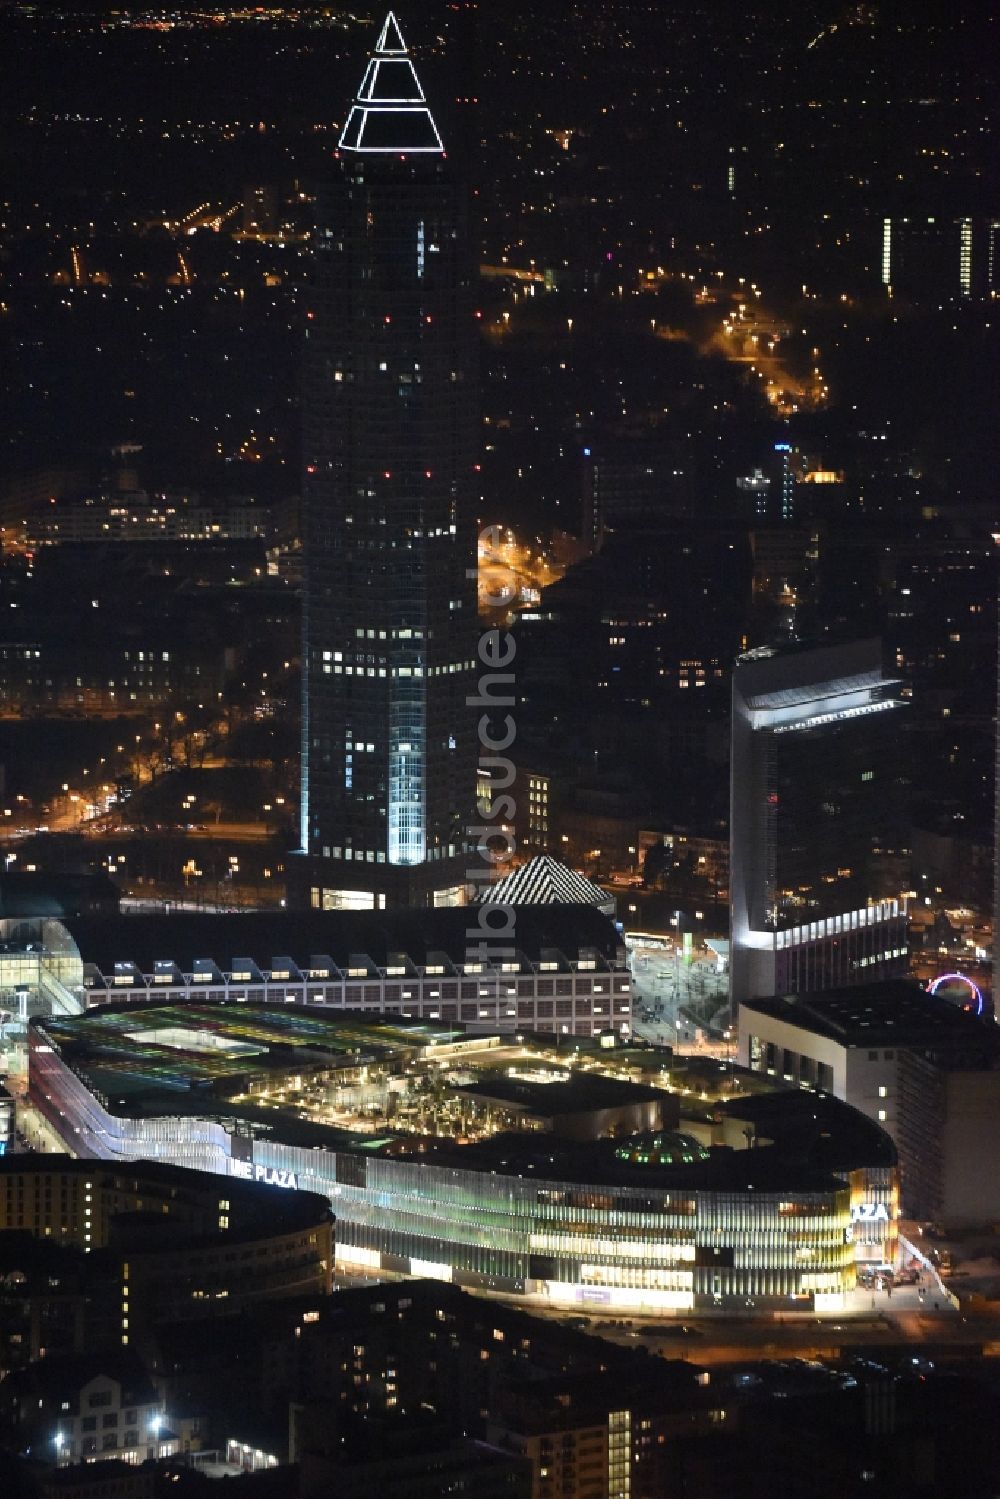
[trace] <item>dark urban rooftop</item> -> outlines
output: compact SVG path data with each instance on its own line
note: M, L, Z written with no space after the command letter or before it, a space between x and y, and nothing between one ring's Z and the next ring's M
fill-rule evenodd
M122 1386L122 1404L154 1404L158 1401L157 1391L150 1381L143 1364L136 1354L124 1349L47 1356L24 1369L11 1371L4 1383L7 1399L32 1399L67 1402L74 1407L82 1387L97 1378L108 1377Z
M92 910L118 911L119 890L106 875L98 873L37 873L8 869L0 879L0 919L67 918Z
M818 1166L835 1171L851 1170L856 1166L896 1165L896 1148L890 1136L877 1123L849 1105L829 1095L790 1089L741 1097L714 1107L714 1111L752 1127L758 1138L774 1142L786 1155L795 1155Z
M534 1133L507 1133L463 1147L443 1139L430 1140L410 1157L431 1164L533 1178L547 1185L565 1183L568 1190L581 1185L585 1192L592 1186L634 1187L638 1195L646 1191L692 1194L699 1192L828 1193L845 1183L830 1170L790 1156L776 1145L750 1150L712 1149L707 1159L686 1164L637 1164L622 1159L618 1153L628 1139L576 1142Z
M582 948L592 949L602 963L616 962L622 942L612 922L593 906L572 904L514 906L510 935L494 934L477 920L476 908L397 909L390 911L252 911L218 914L180 912L134 915L118 918L78 916L65 922L84 960L104 974L113 974L116 964L134 963L142 973L153 973L156 964L171 960L183 972L190 972L196 960L212 959L222 971L231 971L236 958L251 958L261 969L270 970L276 955L287 955L307 968L313 955L327 955L342 972L351 967L354 955L368 956L376 968L384 968L402 953L420 968L442 953L455 964L465 964L467 952L486 942L485 961L500 961L500 949L510 946L532 963L541 960L544 948L575 962Z
M715 1393L703 1388L703 1371L687 1360L658 1358L647 1368L637 1366L627 1372L620 1368L550 1377L543 1382L527 1377L510 1383L506 1397L506 1409L517 1412L520 1429L537 1433L576 1429L590 1422L598 1423L605 1419L608 1411L626 1403L641 1409L644 1403L658 1412L696 1409L717 1400Z
M214 1207L219 1188L219 1178L215 1173L146 1160L123 1162L76 1159L60 1154L0 1156L0 1181L5 1177L43 1175L47 1173L127 1180L163 1194L156 1204L168 1197L182 1204L203 1192ZM314 1192L280 1190L266 1183L226 1177L226 1196L236 1205L229 1236L235 1243L256 1238L263 1232L289 1232L314 1226L330 1210L327 1200ZM182 1244L200 1242L206 1236L193 1233L171 1236L170 1249L176 1249ZM123 1216L124 1227L144 1215L126 1212ZM165 1232L176 1224L165 1225L158 1213L155 1218Z
M497 1071L482 1076L478 1082L461 1085L459 1091L471 1097L513 1107L534 1114L548 1116L584 1113L654 1101L673 1104L673 1099L661 1090L599 1075L574 1072L552 1081L515 1077Z
M1000 1054L1000 1032L994 1026L928 992L918 983L902 979L805 995L789 995L744 1002L751 1026L754 1013L777 1019L848 1047L895 1047L944 1052L955 1057L969 1050L981 1058L981 1066Z

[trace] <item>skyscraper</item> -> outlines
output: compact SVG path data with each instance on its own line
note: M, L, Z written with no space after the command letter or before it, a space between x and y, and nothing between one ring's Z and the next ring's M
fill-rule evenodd
M478 465L477 354L465 201L395 16L389 13L342 132L329 180L319 194L304 387L304 607L301 847L292 882L313 907L350 908L457 903L463 896L464 837L474 805L476 757L470 709L476 642L476 556L474 510Z
M906 973L906 903L891 892L895 867L890 857L903 837L903 764L898 724L904 707L897 681L884 675L880 641L870 640L850 645L778 654L769 650L750 653L735 665L732 680L730 875L731 923L731 993L733 1004L774 994L804 993Z

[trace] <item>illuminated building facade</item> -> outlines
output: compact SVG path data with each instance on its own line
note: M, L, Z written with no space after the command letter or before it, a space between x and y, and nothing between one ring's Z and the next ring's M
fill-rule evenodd
M0 641L0 707L6 712L64 712L101 716L118 716L158 710L171 699L183 700L201 694L214 698L223 688L231 655L219 641L204 637L200 643L164 650L161 642L124 646L109 640L102 642L35 639L29 642Z
M330 180L320 192L304 386L304 698L299 902L327 910L458 903L464 898L464 841L474 805L476 775L474 720L465 702L473 691L476 641L474 499L478 468L477 359L465 202L394 16L389 14L342 133Z
M740 1062L754 1071L846 1102L885 1129L897 1146L903 1209L907 1217L963 1226L994 1219L1000 1211L1000 1186L993 1175L982 1173L982 1142L1000 1128L1000 1042L993 1024L906 980L800 997L790 996L752 1001L740 1007Z
M154 493L139 490L104 492L58 501L36 511L23 521L21 529L25 545L30 549L52 545L124 542L245 541L268 537L275 531L275 508L250 496L233 496L222 501L187 493Z
M788 525L794 523L796 508L796 476L792 467L793 445L784 439L773 444L773 455L768 461L766 470L758 466L747 474L737 477L736 484L741 509L759 522L774 521Z
M532 851L547 852L551 841L552 831L551 821L553 780L551 776L540 772L523 770L520 775L521 802L525 809L521 816L519 841L522 847Z
M907 966L906 901L882 892L879 856L899 839L901 760L898 731L903 702L897 694L898 682L884 676L880 641L872 640L846 646L780 654L767 650L743 656L734 669L732 683L730 870L731 938L731 996L734 1007L745 1000L774 994L807 992L904 974Z
M858 1270L894 1270L899 1251L900 1213L900 1174L897 1149L887 1123L876 1117L876 1109L845 1105L840 1094L817 1091L815 1080L816 1064L797 1057L788 1068L786 1054L764 1048L766 1065L761 1065L762 1051L759 1042L744 1047L745 1054L754 1054L754 1070L777 1077L780 1063L782 1081L793 1085L741 1097L716 1107L722 1142L738 1147L770 1142L786 1153L795 1154L846 1179L851 1188L851 1236ZM754 1035L756 1012L748 1009L740 1016Z
M751 511L754 519L766 520L768 514L771 480L760 467L755 467L751 473L737 478L736 486L746 508Z
M65 1488L68 1493L103 1494L122 1499L144 1492L128 1479L129 1471L145 1461L174 1457L182 1446L164 1411L163 1400L144 1367L127 1349L93 1355L46 1356L30 1368L15 1371L0 1385L0 1421L16 1434L20 1451L50 1455L58 1469L76 1468ZM76 1465L101 1463L102 1487L83 1481ZM129 1466L106 1476L108 1461Z
M593 904L544 904L510 907L515 911L517 950L493 956L482 950L482 929L467 909L397 911L387 916L363 912L253 913L218 916L154 915L126 924L119 920L46 922L35 952L22 961L30 983L61 997L60 1012L67 1015L105 1003L216 1001L357 1011L369 1016L467 1026L475 1030L536 1032L588 1038L612 1029L628 1034L632 1021L631 983L624 946L612 921Z
M792 449L790 443L783 441L775 444L774 449L779 467L780 516L781 522L790 523L795 519L795 481L791 465Z
M487 1437L501 1449L523 1455L530 1463L536 1479L535 1494L559 1494L562 1499L589 1499L598 1494L624 1499L648 1499L678 1491L670 1470L681 1439L693 1432L708 1434L726 1417L719 1395L710 1393L711 1377L694 1367L652 1360L653 1368L631 1376L624 1369L609 1369L585 1379L572 1376L522 1382L502 1394L498 1410L490 1412Z
M15 1127L16 1116L15 1103L13 1098L1 1081L0 1083L0 1156L6 1155L13 1144L15 1139Z
M266 1172L231 1172L235 1180L221 1188L216 1174L178 1167L191 1165L189 1158L172 1165L164 1152L159 1161L74 1159L61 1155L9 1155L0 1161L0 1232L32 1237L41 1253L73 1248L96 1256L85 1268L86 1306L78 1307L73 1347L80 1352L85 1347L134 1345L150 1320L226 1315L278 1296L328 1294L332 1287L333 1221L326 1196L274 1190L279 1183ZM42 1293L31 1319L28 1334L33 1359L43 1355L48 1317ZM63 1271L70 1283L72 1262L68 1259Z
M979 240L982 232L970 217L901 217L886 217L883 221L881 279L888 293L916 301L942 299L970 298L978 288L973 275L974 242Z
M341 1041L329 1040L330 1019L308 1012L269 1014L217 1007L200 1014L174 1006L160 1018L130 1009L72 1021L35 1021L31 1034L30 1090L33 1101L83 1158L164 1161L326 1195L336 1218L336 1259L347 1270L385 1271L440 1280L562 1307L606 1305L657 1314L711 1307L769 1308L793 1298L805 1308L839 1311L855 1279L851 1184L845 1175L769 1149L700 1151L683 1142L674 1150L661 1132L655 1152L615 1141L503 1133L465 1145L445 1136L360 1132L313 1123L286 1107L262 1108L225 1096L224 1078L264 1072L281 1087L303 1087L302 1062L265 1067L266 1024L284 1047L358 1046L343 1061L356 1071L381 1034L383 1044L400 1045L399 1036L345 1022ZM472 1040L424 1030L429 1054L419 1059L419 1036L404 1041L408 1067L468 1067ZM185 1087L184 1076L207 1071L217 1080L212 1092ZM138 1094L114 1099L126 1079L141 1077ZM181 1048L176 1066L165 1060L164 1046Z
M992 219L987 222L985 231L986 243L986 295L993 300L1000 294L1000 220Z

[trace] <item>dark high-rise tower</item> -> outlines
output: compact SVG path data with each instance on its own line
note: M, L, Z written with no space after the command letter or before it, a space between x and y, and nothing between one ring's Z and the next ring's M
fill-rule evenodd
M394 16L389 14L342 133L331 179L320 193L304 387L304 702L301 835L304 856L294 878L314 907L349 908L457 903L465 876L464 838L474 805L476 754L468 697L473 690L476 641L476 546L474 512L478 467L477 353L464 193L451 174L445 148Z
M888 852L901 846L906 824L903 797L905 775L899 721L905 710L897 679L884 675L881 642L871 640L779 654L765 647L738 659L732 674L730 866L731 939L731 995L733 1004L775 994L806 993L905 974L907 965L906 906L898 894L897 867Z

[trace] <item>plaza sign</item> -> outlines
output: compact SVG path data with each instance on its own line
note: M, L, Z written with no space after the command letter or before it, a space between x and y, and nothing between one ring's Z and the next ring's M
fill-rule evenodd
M288 1170L270 1167L246 1161L230 1159L230 1174L241 1179L250 1180L284 1188L298 1189L297 1174Z
M889 1212L887 1206L884 1202L877 1202L873 1203L863 1202L852 1205L851 1212L852 1220L857 1223L864 1223L889 1222Z

